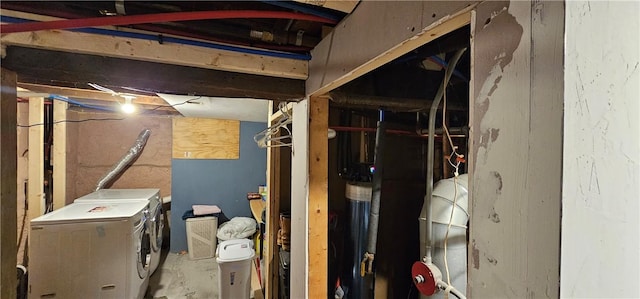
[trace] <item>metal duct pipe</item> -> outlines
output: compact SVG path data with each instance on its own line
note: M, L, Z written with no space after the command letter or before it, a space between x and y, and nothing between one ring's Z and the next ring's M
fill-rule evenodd
M376 109L381 108L392 111L421 111L426 110L431 106L432 101L420 99L408 98L397 98L376 96L364 95L356 95L343 92L334 92L330 92L330 99L335 103L345 105L350 105ZM465 108L458 105L450 105L450 110L462 110Z
M143 149L151 133L150 129L144 129L139 135L134 144L129 150L97 183L95 191L102 189L110 183L117 176L133 161L139 156Z
M431 101L416 99L393 98L376 96L360 95L349 94L344 92L337 92L330 92L330 99L337 104L363 106L377 108L383 107L387 110L411 110L416 111L425 110L431 105Z
M466 51L466 47L457 51L451 59L447 68L443 79L443 83L439 88L431 106L429 117L429 131L427 149L427 167L426 192L422 209L419 217L420 227L420 239L421 237L420 255L425 258L425 263L430 264L432 257L432 214L431 199L433 191L433 178L434 156L434 146L435 118L437 110L445 90L456 66L463 53Z
M462 127L448 127L449 134L452 135L460 135L467 136L469 133L469 128L468 126L464 126ZM428 129L420 129L416 131L418 135L428 135L429 131ZM444 129L442 128L436 128L434 132L437 136L438 135L444 134Z
M0 25L0 31L4 34L8 33L27 32L43 30L54 30L104 26L132 25L135 24L152 23L214 19L231 19L252 18L275 19L289 19L310 21L331 24L336 24L336 21L321 17L305 14L279 11L237 10L230 10L226 11L200 11L152 14L89 18L38 22L34 22L13 24L4 24Z

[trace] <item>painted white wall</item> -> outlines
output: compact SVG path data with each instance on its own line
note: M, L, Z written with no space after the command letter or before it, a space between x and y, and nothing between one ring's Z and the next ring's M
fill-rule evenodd
M290 274L290 298L307 298L308 290L308 250L307 246L308 242L308 177L309 173L308 169L309 149L309 117L308 98L297 103L293 103L292 130L292 149L291 172L291 247L290 264L291 262Z
M566 1L565 63L565 104L564 127L562 233L561 266L561 296L568 298L640 298L640 212L640 61L640 1Z

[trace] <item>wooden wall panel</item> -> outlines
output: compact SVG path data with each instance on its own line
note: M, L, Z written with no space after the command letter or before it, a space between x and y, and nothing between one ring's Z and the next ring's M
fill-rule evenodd
M472 29L472 70L471 97L470 194L471 210L469 250L468 296L475 298L558 298L559 288L560 216L562 162L563 42L564 7L562 2L504 2L484 2L478 5Z
M239 159L239 144L240 122L236 120L224 120L197 118L173 118L173 141L172 156L176 159Z
M91 119L97 119L90 121L67 123L67 183L67 203L80 196L93 192L99 179L112 168L115 163L125 155L134 143L140 132L144 129L151 129L151 134L140 156L113 183L110 188L116 189L137 188L159 188L162 196L171 195L171 131L172 123L171 118L164 116L132 116L124 118L108 113L89 113L70 110L66 115L70 119L79 121Z
M0 298L16 298L16 239L17 209L16 211L17 197L16 183L17 175L17 140L16 121L17 117L16 84L16 74L3 68L1 69L0 118L0 211L1 215L0 219Z

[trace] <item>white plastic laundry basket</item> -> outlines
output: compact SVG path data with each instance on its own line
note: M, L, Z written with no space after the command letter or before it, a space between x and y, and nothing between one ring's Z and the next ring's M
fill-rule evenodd
M208 258L212 258L215 256L217 239L216 237L217 229L217 217L206 217L190 218L186 220L186 226L189 258L193 260Z

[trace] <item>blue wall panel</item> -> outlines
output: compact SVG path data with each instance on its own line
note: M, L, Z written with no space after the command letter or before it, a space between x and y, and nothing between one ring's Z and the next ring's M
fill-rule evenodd
M246 122L240 122L240 158L236 160L190 159L172 159L171 240L171 252L178 252L187 249L187 243L185 221L181 218L185 211L192 209L192 205L197 204L218 205L228 218L239 216L251 217L251 213L246 196L247 192L257 192L258 186L266 184L266 150L258 147L253 140L253 136L266 128L266 123Z

